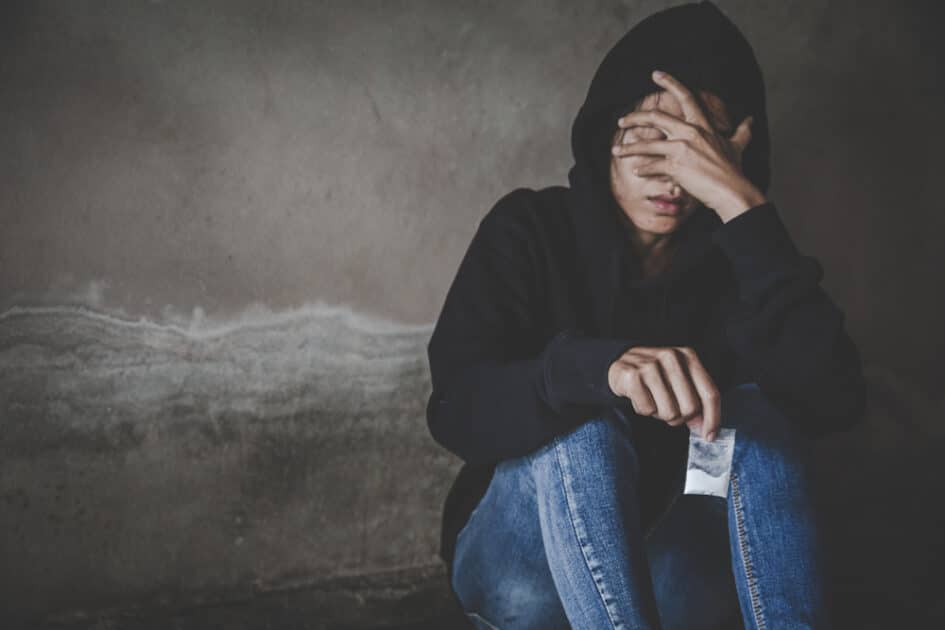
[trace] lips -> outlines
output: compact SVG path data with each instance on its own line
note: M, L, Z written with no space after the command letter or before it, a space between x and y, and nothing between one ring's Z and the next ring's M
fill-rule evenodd
M649 201L662 212L657 214L679 214L684 206L684 201L682 197L673 197L665 195L659 195L661 196L648 197Z

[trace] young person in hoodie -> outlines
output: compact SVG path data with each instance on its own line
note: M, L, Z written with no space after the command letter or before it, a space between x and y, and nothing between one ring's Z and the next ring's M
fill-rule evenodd
M865 388L858 351L844 328L844 314L819 285L824 272L817 259L800 254L767 191L769 180L769 143L763 79L751 47L733 23L708 0L659 11L637 24L605 55L572 126L569 187L519 188L502 197L481 221L450 288L427 348L433 386L426 415L433 438L465 461L444 506L441 548L453 591L471 621L483 628L715 628L739 612L747 628L829 628L820 541L808 481L809 447L815 438L856 425L864 414ZM727 497L682 495L689 431L711 438L722 426L737 430Z

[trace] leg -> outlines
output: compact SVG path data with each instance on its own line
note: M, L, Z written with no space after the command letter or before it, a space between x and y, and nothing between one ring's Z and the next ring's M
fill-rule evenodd
M457 538L453 567L452 585L470 621L479 630L499 628L505 630L541 628L567 630L570 626L556 590L546 559L538 515L537 498L529 460L524 457L500 462L487 490Z
M491 487L458 540L453 584L465 603L505 622L480 627L568 627L564 610L574 627L659 627L646 603L654 598L665 627L709 627L727 606L721 603L734 575L741 612L748 628L784 627L799 628L829 628L816 523L808 497L809 444L752 382L732 388L722 397L722 424L738 430L728 500L683 495L645 543L646 560L641 563L635 486L638 471L633 443L619 422L595 418L528 457L501 463ZM731 565L729 571L721 570L722 557L718 543L718 521L711 518L713 502L726 510ZM647 563L652 567L654 596L646 572ZM620 617L611 622L613 610Z
M629 423L620 415L592 419L566 435L560 436L531 456L538 497L539 518L549 566L568 618L573 627L581 629L659 628L658 614L646 559L640 520L638 491L639 465Z
M726 501L718 497L695 495L679 495L672 506L646 539L647 554L662 627L666 630L717 630L730 627L727 623L738 618L739 605L730 557Z
M788 419L762 394L756 383L746 383L730 389L722 398L722 425L737 430L728 500L697 495L681 495L647 539L647 553L663 628L719 628L731 615L732 607L739 607L748 628L784 627L797 628L829 628L816 523L809 499L809 441L797 432Z
M453 587L471 618L485 628L659 628L658 615L651 586L640 527L636 486L639 470L628 424L620 418L600 417L587 422L527 456L500 463L488 490L458 538L454 564Z
M730 546L742 615L747 628L756 629L787 627L797 629L829 627L817 528L810 499L808 471L810 443L768 399L754 382L735 386L722 400L722 425L737 429L727 505Z

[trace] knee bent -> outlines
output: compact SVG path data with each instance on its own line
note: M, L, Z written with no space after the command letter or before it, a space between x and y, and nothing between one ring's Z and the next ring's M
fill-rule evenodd
M553 456L556 450L564 450L572 457L579 457L585 452L592 456L596 457L613 452L624 455L627 451L631 451L631 458L635 458L632 433L628 421L618 413L612 411L589 418L568 432L558 435L548 443L529 455L532 462Z
M537 571L509 571L484 584L478 584L473 590L460 583L456 591L467 617L476 624L476 628L558 628L565 617L551 576Z

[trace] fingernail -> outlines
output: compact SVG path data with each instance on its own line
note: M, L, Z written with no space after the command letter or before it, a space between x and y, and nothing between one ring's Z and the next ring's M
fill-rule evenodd
M658 70L654 70L653 75L654 77L659 78L663 78L666 74L662 71Z

